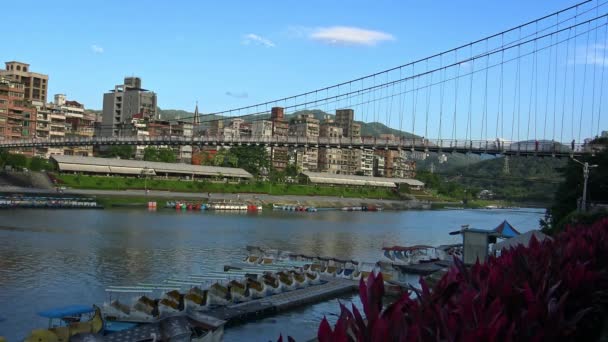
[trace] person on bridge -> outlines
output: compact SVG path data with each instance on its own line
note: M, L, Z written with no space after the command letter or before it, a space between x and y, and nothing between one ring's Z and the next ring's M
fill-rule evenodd
M571 143L571 150L574 151L575 149L575 140L573 139Z
M537 140L535 140L535 151L538 152L539 146L539 141Z

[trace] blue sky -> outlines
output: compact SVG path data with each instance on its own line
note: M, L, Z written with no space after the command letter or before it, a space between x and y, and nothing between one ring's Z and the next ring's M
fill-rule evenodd
M5 35L12 41L0 51L0 60L18 60L30 63L32 70L50 75L50 93L64 93L92 108L101 108L102 93L117 84L127 75L142 76L145 87L158 92L161 108L192 109L196 100L205 111L223 109L289 95L342 81L407 62L501 30L571 5L572 1L533 2L529 1L211 1L166 1L162 2L112 1L27 1L20 1L11 15L3 16ZM344 45L327 43L309 38L316 30L335 26L346 26L382 32L392 36L392 40L379 41L374 45L356 44ZM271 42L272 47L255 41L245 45L246 35L256 35Z
M128 1L24 1L19 2L16 10L3 17L5 36L11 39L0 52L1 61L16 60L30 63L32 71L50 74L49 94L62 93L85 104L87 108L100 109L104 92L121 83L124 76L136 75L142 77L144 87L157 92L160 108L192 110L198 99L201 112L212 112L279 98L348 80L424 57L506 29L575 4L571 1L386 1L176 1L150 2Z

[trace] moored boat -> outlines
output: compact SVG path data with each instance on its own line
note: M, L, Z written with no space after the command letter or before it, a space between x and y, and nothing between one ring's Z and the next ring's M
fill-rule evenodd
M71 337L80 334L97 334L102 331L104 325L100 308L96 306L75 305L67 307L57 308L40 312L39 315L49 319L49 329L34 329L25 340L27 342L50 342L69 341ZM88 319L84 316L89 316Z

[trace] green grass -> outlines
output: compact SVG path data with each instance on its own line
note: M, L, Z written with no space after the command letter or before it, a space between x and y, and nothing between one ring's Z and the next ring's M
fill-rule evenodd
M178 192L213 193L262 193L274 195L328 196L351 198L388 199L400 199L391 189L368 187L325 186L317 185L285 184L272 184L268 182L233 183L219 183L204 181L188 181L153 179L147 179L147 185L144 179L136 178L91 176L79 175L58 174L57 177L68 187L80 189L114 190L141 189L157 190Z

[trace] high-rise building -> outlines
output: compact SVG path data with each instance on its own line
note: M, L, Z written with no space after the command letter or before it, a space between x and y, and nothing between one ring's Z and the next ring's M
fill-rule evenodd
M125 77L123 85L116 85L114 89L104 94L103 103L103 112L101 136L119 136L121 127L126 123L130 121L134 114L142 114L145 119L157 119L157 97L154 92L141 88L142 83L140 77Z
M322 172L326 172L334 174L348 174L347 169L343 159L343 151L347 151L338 148L320 147L318 154L318 170ZM320 125L319 129L320 137L334 139L342 138L343 134L342 128L337 126L334 120L332 120L326 117L324 121Z
M25 88L24 84L9 78L0 78L0 137L4 139L24 139L36 137L36 108L32 106L30 102L25 99Z
M0 77L9 78L24 85L24 99L28 101L40 101L44 103L47 101L48 85L48 75L32 72L30 70L30 66L29 64L16 61L11 61L9 62L5 62L6 70L0 70Z
M343 137L360 137L360 130L361 126L359 124L355 124L354 119L354 110L350 109L340 109L336 111L336 117L335 121L337 126L343 128Z
M289 123L289 135L302 138L302 141L311 141L315 143L319 136L319 120L315 118L312 114L300 114ZM318 164L319 152L317 147L300 147L293 150L294 161L300 171L318 171Z
M272 107L270 120L272 123L272 136L274 141L280 141L288 136L289 130L289 124L284 117L284 109L281 107ZM273 168L280 171L284 170L287 166L289 155L288 157L289 152L288 147L282 146L274 146L274 143L270 152Z

